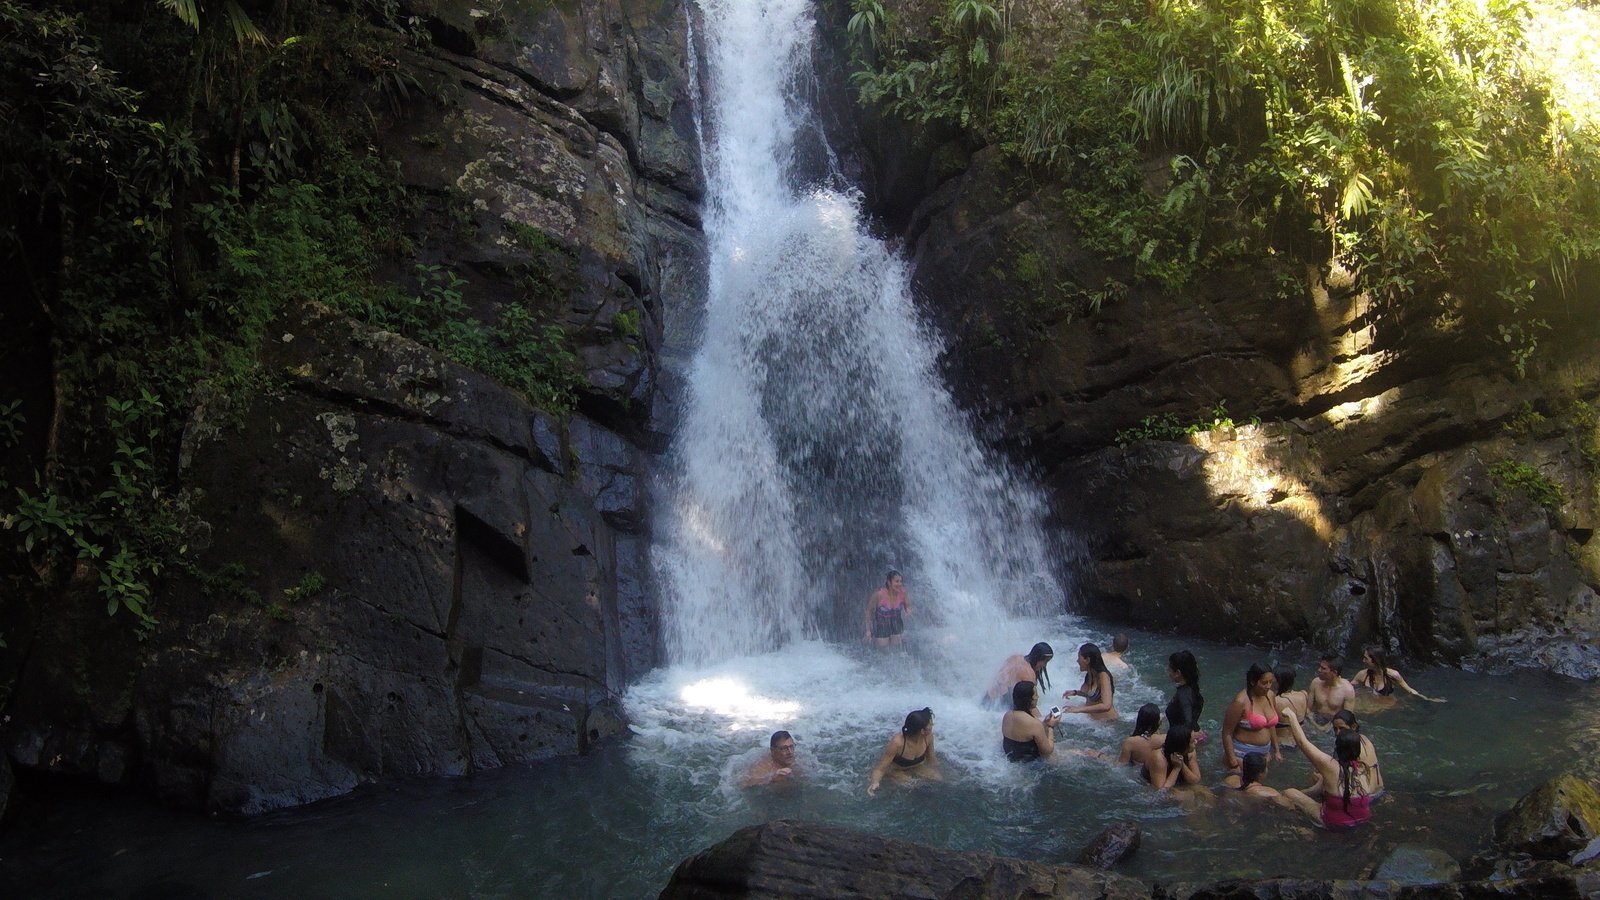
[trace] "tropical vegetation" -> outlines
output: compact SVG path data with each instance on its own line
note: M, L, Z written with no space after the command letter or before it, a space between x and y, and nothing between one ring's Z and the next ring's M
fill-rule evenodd
M1284 258L1335 272L1380 309L1407 309L1446 329L1460 329L1501 347L1509 365L1524 373L1553 317L1592 320L1594 300L1581 286L1600 251L1600 155L1595 129L1600 107L1600 15L1580 4L1497 0L1087 0L1078 4L969 0L903 2L851 0L849 29L860 101L909 122L958 128L976 142L1000 145L1040 190L1057 196L1089 248L1127 260L1135 277L1178 291L1202 270L1241 259Z

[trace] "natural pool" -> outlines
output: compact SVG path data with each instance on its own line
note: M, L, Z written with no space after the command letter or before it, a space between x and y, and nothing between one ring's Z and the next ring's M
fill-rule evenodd
M1413 684L1449 703L1405 702L1362 719L1380 753L1388 789L1371 826L1341 835L1320 832L1293 813L1223 800L1188 813L1115 767L1069 755L1060 766L1015 766L1000 757L997 714L980 709L975 698L1001 657L1044 638L1058 651L1051 672L1055 693L1078 685L1072 650L1085 639L1106 640L1104 628L1070 617L919 633L905 652L893 655L813 642L719 665L658 671L627 695L638 734L588 757L472 776L368 789L346 798L247 820L216 819L165 810L138 799L83 795L20 810L0 837L0 880L10 897L417 897L652 896L664 886L678 860L745 825L782 817L820 821L951 848L987 851L1047 862L1068 862L1107 822L1132 817L1144 828L1143 846L1118 870L1153 882L1286 874L1325 877L1362 877L1401 843L1437 847L1462 860L1487 844L1493 816L1548 776L1594 757L1600 745L1595 687L1537 673L1479 675L1438 668L1406 671ZM1091 723L1071 716L1059 732L1064 745L1113 750L1141 702L1166 702L1165 654L1186 645L1200 656L1207 730L1213 734L1250 661L1284 658L1310 677L1315 653L1262 651L1135 633L1131 654L1138 674L1118 680L1119 723ZM864 796L865 775L907 710L932 705L948 781ZM783 796L731 787L738 760L754 758L778 726L797 733L807 772L803 788ZM1281 787L1303 784L1309 769L1297 754L1274 768L1268 783ZM1218 744L1211 742L1202 763L1209 783L1221 777Z

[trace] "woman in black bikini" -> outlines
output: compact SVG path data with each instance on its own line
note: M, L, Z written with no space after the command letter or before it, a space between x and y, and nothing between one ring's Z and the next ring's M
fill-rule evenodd
M1054 751L1053 728L1061 721L1059 712L1041 719L1035 700L1034 683L1020 680L1014 686L1012 692L1013 709L1005 713L1002 719L1002 747L1007 758L1014 762L1024 762L1051 757Z
M886 774L895 780L914 778L942 780L937 761L933 731L933 715L930 707L908 713L901 731L890 739L879 761L870 774L867 789L868 796L874 796Z
M1064 692L1063 697L1079 696L1085 699L1084 705L1062 709L1064 713L1081 713L1090 715L1094 720L1113 720L1119 717L1114 703L1115 693L1114 679L1105 664L1101 651L1094 643L1085 643L1079 647L1077 659L1078 667L1085 673L1081 688Z
M1420 693L1409 685L1397 670L1388 667L1385 653L1379 648L1370 648L1365 651L1363 658L1364 668L1351 680L1354 686L1367 688L1377 697L1391 698L1397 687L1416 697L1433 702L1447 702L1442 698L1433 698Z

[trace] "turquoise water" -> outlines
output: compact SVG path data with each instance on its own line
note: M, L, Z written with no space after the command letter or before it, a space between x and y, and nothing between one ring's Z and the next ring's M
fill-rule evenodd
M1006 625L993 635L923 633L902 655L886 658L862 648L809 644L701 670L658 672L628 695L639 733L593 755L462 778L365 789L345 798L241 821L164 810L138 798L81 794L19 810L0 837L0 882L15 886L9 896L182 897L395 897L650 896L661 890L678 860L749 824L781 818L826 822L944 847L993 852L1051 863L1069 861L1107 822L1131 817L1144 828L1143 846L1118 870L1153 882L1272 875L1363 877L1401 843L1435 846L1462 860L1487 845L1492 818L1544 778L1595 757L1600 737L1595 687L1537 673L1481 675L1438 669L1409 669L1408 680L1448 704L1407 701L1363 718L1363 729L1379 749L1388 789L1371 826L1344 834L1324 833L1296 814L1226 796L1188 812L1113 766L1068 755L1060 765L1015 766L999 757L998 715L979 709L971 673L999 662L994 643L1041 636L1056 645L1055 691L1077 686L1069 648L1100 631L1072 618ZM1200 656L1207 728L1211 735L1250 661L1289 658L1308 676L1316 654L1282 654L1135 634L1136 677L1118 679L1122 723L1068 722L1059 733L1063 745L1113 751L1141 701L1166 702L1165 654L1186 645ZM932 704L948 781L864 794L865 776L905 711ZM797 732L806 773L803 787L785 795L735 789L731 780L779 725ZM1275 767L1267 782L1281 788L1305 784L1310 768L1297 753ZM1213 740L1202 759L1208 782L1220 780L1220 750Z

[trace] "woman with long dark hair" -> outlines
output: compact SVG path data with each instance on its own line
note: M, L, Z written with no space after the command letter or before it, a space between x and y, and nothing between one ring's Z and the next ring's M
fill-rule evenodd
M1194 746L1194 732L1184 729L1174 728L1169 730L1163 739L1159 751L1150 755L1146 763L1144 776L1156 790L1164 790L1183 785L1198 785L1201 781L1196 750Z
M1323 789L1321 803L1296 788L1287 789L1282 795L1285 801L1309 815L1326 828L1340 830L1357 826L1371 820L1372 773L1360 759L1362 749L1360 735L1352 730L1340 731L1335 738L1333 756L1325 753L1308 739L1298 721L1290 720L1296 744L1317 774Z
M1169 731L1185 730L1196 733L1200 731L1199 717L1203 709L1204 702L1199 690L1199 674L1197 661L1191 651L1181 650L1169 655L1168 676L1176 685L1173 698L1165 709ZM1197 734L1195 744L1204 739Z
M1282 759L1276 728L1280 723L1280 715L1274 699L1275 676L1272 670L1259 663L1250 665L1245 678L1245 689L1236 696L1225 712L1221 730L1225 766L1230 769L1239 768L1241 755L1267 754L1275 761Z
M1085 703L1081 706L1063 708L1063 713L1089 714L1095 720L1113 720L1119 717L1114 703L1115 691L1114 679L1110 673L1099 648L1094 643L1085 643L1079 647L1077 661L1080 671L1084 672L1084 679L1081 688L1067 691L1063 694L1063 699L1073 696L1084 697Z
M1309 694L1304 690L1294 690L1297 672L1292 666L1280 665L1274 671L1276 683L1276 694L1280 720L1276 727L1280 748L1285 747L1294 748L1292 735L1287 724L1287 719L1292 718L1303 723L1309 714Z
M869 796L875 795L885 775L896 781L912 778L943 779L938 767L933 730L933 713L929 707L909 712L900 731L890 739L881 757L869 776L867 791Z
M1146 703L1138 710L1132 734L1123 740L1118 760L1121 765L1145 765L1148 757L1155 752L1152 745L1154 741L1160 739L1158 735L1161 724L1161 709L1156 703Z
M1375 698L1392 698L1397 688L1419 698L1433 702L1447 702L1442 698L1435 698L1424 695L1410 686L1399 672L1388 665L1385 652L1379 648L1373 647L1366 650L1363 656L1363 669L1352 678L1351 683L1357 688L1367 688Z
M1037 705L1033 682L1019 681L1012 688L1012 709L1002 717L1002 749L1008 759L1014 762L1024 762L1051 757L1054 752L1053 728L1060 722L1059 713L1041 718Z

